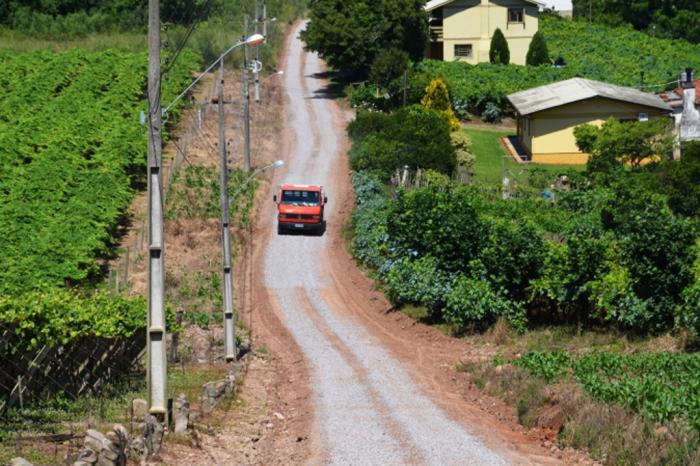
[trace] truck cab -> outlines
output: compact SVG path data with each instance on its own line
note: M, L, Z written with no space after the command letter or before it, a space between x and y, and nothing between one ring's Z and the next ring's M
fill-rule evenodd
M282 185L273 197L278 207L278 235L288 231L310 231L322 235L325 229L324 210L327 199L322 186L316 185Z

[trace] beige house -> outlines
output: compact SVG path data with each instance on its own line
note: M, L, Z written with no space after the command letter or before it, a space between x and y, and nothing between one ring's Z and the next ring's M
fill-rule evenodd
M430 0L425 7L429 15L429 24L430 40L426 54L429 58L448 61L459 60L472 64L489 61L489 52L491 40L495 29L500 28L508 42L510 53L510 63L525 65L526 55L532 38L538 29L538 17L540 2L532 0Z
M585 164L589 155L578 150L574 135L574 127L584 124L594 124L599 125L611 117L624 121L634 121L665 117L670 114L671 108L658 96L633 89L581 78L575 78L511 94L507 96L517 113L517 127L518 141L526 158L537 163L572 164Z

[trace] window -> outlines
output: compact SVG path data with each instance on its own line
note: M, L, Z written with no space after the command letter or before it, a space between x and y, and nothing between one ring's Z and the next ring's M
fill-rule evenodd
M286 205L301 206L315 206L319 205L319 192L317 191L283 190L281 203Z
M472 58L472 44L455 44L454 47L454 54L455 58Z
M508 8L508 22L511 23L523 23L524 21L524 9L522 8Z
M643 122L647 122L649 120L649 116L647 112L640 112L638 117L639 121Z

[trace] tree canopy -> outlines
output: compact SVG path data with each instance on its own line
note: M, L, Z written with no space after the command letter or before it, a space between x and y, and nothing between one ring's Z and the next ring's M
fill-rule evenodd
M427 15L423 9L425 1L419 0L384 0L380 1L362 0L315 0L311 2L310 20L306 29L301 35L308 48L318 52L331 67L352 72L356 76L367 76L372 64L381 51L393 48L406 51L411 59L416 60L422 56L427 38Z

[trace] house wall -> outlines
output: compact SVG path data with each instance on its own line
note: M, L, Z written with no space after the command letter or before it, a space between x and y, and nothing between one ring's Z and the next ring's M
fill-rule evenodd
M454 47L458 44L472 44L472 58L456 58L471 64L489 61L489 52L491 39L496 28L500 28L508 42L510 53L510 63L524 65L528 48L533 36L538 29L538 6L519 0L457 0L443 7L443 58L446 62L455 60ZM508 11L509 7L523 8L524 14L522 23L508 23Z
M525 132L521 142L530 150L532 161L538 163L583 164L587 162L588 155L579 151L574 136L574 127L584 124L591 124L600 125L611 116L617 119L638 119L640 112L646 112L650 119L662 117L666 114L660 109L624 102L601 98L596 98L574 103L529 115L531 130L531 136L529 141ZM519 120L526 120L522 116Z

